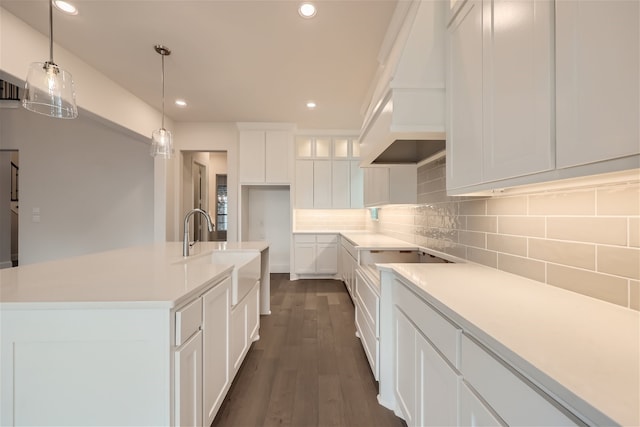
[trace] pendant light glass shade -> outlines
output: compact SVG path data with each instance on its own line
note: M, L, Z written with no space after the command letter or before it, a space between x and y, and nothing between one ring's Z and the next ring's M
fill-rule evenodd
M49 13L50 35L49 39L50 55L49 61L31 63L29 68L25 85L25 91L22 103L24 109L56 118L73 119L78 116L73 80L71 74L55 64L53 60L53 4L49 0Z
M71 74L50 62L33 62L29 67L22 104L27 110L57 118L70 119L76 118L78 114L77 109L73 82Z
M154 157L158 156L167 159L171 159L173 152L173 145L172 136L171 132L163 128L161 128L153 131L152 135L151 150L150 154Z
M157 53L161 55L162 61L162 110L162 123L160 128L153 131L152 136L150 154L154 157L160 157L166 159L171 159L173 152L173 141L171 132L164 128L164 105L165 101L164 74L164 57L170 55L171 51L166 47L162 45L155 45L154 48Z

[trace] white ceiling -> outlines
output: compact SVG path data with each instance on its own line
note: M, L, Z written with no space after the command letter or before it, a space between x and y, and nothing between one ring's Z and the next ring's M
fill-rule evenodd
M74 0L80 12L77 16L64 15L54 9L54 40L154 107L161 107L160 57L153 48L154 44L162 43L173 51L165 60L167 115L179 122L196 121L230 122L243 121L292 122L304 129L360 129L363 105L378 66L378 54L397 0L315 0L318 10L315 19L303 19L297 14L298 1L248 0L137 0ZM47 0L0 0L1 6L44 34L48 34ZM187 99L188 108L179 108L172 103L178 97ZM315 111L309 111L304 104L313 99L318 105ZM48 58L33 58L35 62Z

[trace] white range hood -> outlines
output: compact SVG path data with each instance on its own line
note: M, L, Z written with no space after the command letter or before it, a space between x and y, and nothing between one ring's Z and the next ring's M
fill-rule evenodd
M398 164L415 163L444 150L445 130L445 26L446 4L444 0L422 0L424 1L399 2L383 43L379 57L380 65L375 85L360 135L362 166L378 164Z

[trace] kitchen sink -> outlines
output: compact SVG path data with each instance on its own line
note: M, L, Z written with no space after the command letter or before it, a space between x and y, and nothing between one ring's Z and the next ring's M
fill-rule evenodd
M240 252L214 251L207 257L215 264L233 264L232 277L232 288L231 305L234 306L249 292L260 278L261 263L260 258L260 254L256 252Z
M212 252L190 257L182 260L179 262L194 263L208 263L234 266L231 274L232 284L231 305L235 306L238 302L242 300L260 278L261 272L261 265L260 254L256 252L213 251Z

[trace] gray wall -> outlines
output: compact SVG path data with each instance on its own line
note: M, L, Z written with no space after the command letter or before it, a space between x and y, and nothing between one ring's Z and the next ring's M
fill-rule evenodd
M0 149L18 149L20 154L20 227L19 231L20 263L25 264L153 242L153 199L154 185L153 160L148 153L148 145L131 133L115 126L109 126L82 113L77 120L58 120L32 113L21 109L0 109ZM34 209L40 209L39 222L34 221Z

